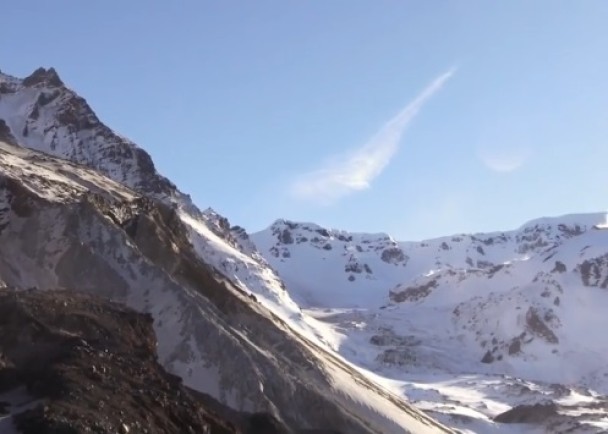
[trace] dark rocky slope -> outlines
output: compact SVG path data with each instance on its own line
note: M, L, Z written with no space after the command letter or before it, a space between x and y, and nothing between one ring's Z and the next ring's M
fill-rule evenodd
M125 433L130 432L153 433L205 433L229 434L238 432L237 421L226 421L209 409L182 385L180 379L165 372L158 362L155 351L156 344L151 317L99 298L62 291L19 291L3 288L0 292L0 352L2 359L0 388L3 392L24 385L33 399L41 400L38 405L14 416L18 428L27 434L50 433Z
M25 434L136 433L160 434L164 433L257 434L279 434L292 432L268 414L245 414L229 409L207 395L187 389L179 378L166 372L158 362L152 317L97 297L66 291L17 290L13 288L0 289L0 394L23 386L35 404L13 415L15 426ZM296 431L303 433L331 433L319 431Z

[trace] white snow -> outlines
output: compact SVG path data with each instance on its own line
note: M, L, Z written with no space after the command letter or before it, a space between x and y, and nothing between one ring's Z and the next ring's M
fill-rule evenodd
M550 398L572 408L563 414L588 413L587 400L573 392L568 401L551 389L551 384L559 384L570 390L584 389L595 397L590 399L597 404L608 395L608 341L603 337L608 325L608 290L600 287L608 276L608 261L600 262L608 252L608 232L595 229L606 218L604 213L536 219L513 231L447 237L419 242L396 242L386 235L355 234L325 229L313 224L277 221L270 228L251 237L267 260L283 279L294 299L306 307L305 312L332 327L335 332L325 339L346 359L367 371L367 375L390 387L447 424L472 432L542 432L538 426L503 425L492 422L492 417L514 406ZM407 259L393 263L382 260L383 251L395 247L401 249ZM583 278L583 261L600 261L586 284ZM535 312L556 340L533 327ZM577 418L587 429L602 426L603 421ZM480 363L488 349L495 359L492 363ZM522 349L510 354L509 347L517 339ZM595 412L606 416L605 406Z

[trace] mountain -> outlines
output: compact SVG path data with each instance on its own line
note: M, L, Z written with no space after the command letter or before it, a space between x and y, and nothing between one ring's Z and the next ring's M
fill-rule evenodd
M0 433L22 432L29 434L52 432L85 432L92 429L99 433L127 433L132 431L154 433L177 432L206 432L226 434L237 433L248 429L249 421L254 415L231 414L233 421L223 420L229 409L182 386L179 378L166 373L158 363L155 354L156 341L152 328L152 318L101 298L65 291L20 291L13 288L0 289L0 350L3 358L0 373L0 388L5 416L15 413L16 431L8 417L0 417Z
M0 369L0 392L3 410L0 419L0 432L7 434L21 431L26 434L95 432L107 434L137 432L157 433L270 434L337 434L335 430L290 430L267 413L240 413L221 404L209 396L182 386L180 378L167 373L158 363L152 316L135 311L102 298L64 290L42 291L33 289L22 291L15 288L2 288L0 292L0 351L3 357ZM15 427L8 416L14 414Z
M345 360L325 342L326 325L304 314L290 296L282 280L259 253L245 231L210 209L201 212L173 183L158 174L149 155L129 140L116 134L99 120L85 100L66 87L54 70L40 68L24 80L0 73L0 283L9 288L48 290L63 288L81 291L128 305L137 311L152 314L159 363L168 371L182 378L185 386L212 396L222 404L240 412L264 412L289 429L323 429L351 433L452 432L373 380L372 376Z
M399 242L385 234L365 234L326 229L316 224L278 220L267 229L250 237L286 284L292 297L310 314L329 325L335 334L330 343L336 351L352 362L377 374L387 385L450 426L478 432L604 432L608 429L608 340L603 336L608 325L608 232L604 230L605 214L586 214L534 220L513 231L469 235L463 234L418 242ZM535 422L525 429L502 424L508 421Z

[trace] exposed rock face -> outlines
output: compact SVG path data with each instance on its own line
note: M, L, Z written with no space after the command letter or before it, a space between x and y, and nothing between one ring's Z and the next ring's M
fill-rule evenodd
M4 362L0 372L0 390L4 392L19 386L25 386L32 399L39 400L39 404L28 410L14 415L16 425L25 434L56 433L81 433L92 432L112 434L119 432L178 433L201 433L234 434L246 418L231 421L224 420L182 385L179 378L165 372L158 362L155 354L156 342L152 326L153 318L98 298L62 291L21 291L12 289L0 289L0 353Z
M407 258L403 251L398 247L389 247L382 251L381 258L384 262L395 264L406 262Z
M17 142L10 129L4 120L5 119L0 119L0 140L9 144L15 145L18 143Z
M604 289L608 288L608 254L599 257L586 260L581 263L577 268L577 270L580 274L583 284L587 286L599 287Z
M570 433L578 432L582 433L595 432L589 426L578 421L572 414L581 413L586 420L601 423L602 418L601 413L607 409L606 402L599 404L590 404L581 408L574 409L567 406L558 404L552 401L533 404L526 404L518 405L494 417L494 421L507 424L533 424L546 427L546 432L565 433Z
M178 210L153 198L143 197L95 172L51 157L0 143L0 279L8 285L49 289L60 287L73 288L126 303L139 311L152 313L158 338L160 362L170 371L183 377L186 385L202 390L241 411L266 411L290 429L326 427L349 433L400 432L410 419L444 429L408 406L389 397L379 397L385 407L400 412L401 422L351 410L358 404L339 391L341 386L333 376L356 376L361 393L375 393L375 385L326 351L296 334L279 318L262 306L245 290L234 285L202 260L192 243L188 226L182 221Z
M526 314L526 324L527 328L531 333L536 335L545 340L549 343L553 344L557 344L559 340L555 334L540 317L537 310L534 307L530 307Z
M553 402L545 404L523 405L518 406L498 415L494 419L495 421L503 423L533 423L537 424L545 422L548 418L556 416L558 407Z
M55 69L53 68L46 69L41 67L37 69L29 76L23 79L23 86L28 87L32 87L38 85L47 85L51 87L58 87L63 86L63 83L59 77Z
M151 158L146 152L127 139L116 134L100 121L86 101L64 85L54 69L40 68L23 80L0 74L0 85L4 89L0 104L0 113L6 113L5 120L17 141L21 144L98 170L107 176L136 190L168 199L189 201L175 187L170 181L157 173Z
M186 388L179 377L167 373L158 362L152 317L98 297L66 291L19 290L14 288L2 288L0 294L0 393L24 387L33 403L28 409L13 412L14 424L25 434L58 433L82 434L92 432L103 434L127 433L172 434L176 433L243 434L340 433L327 430L291 430L267 413L240 413L225 406L209 396Z
M407 301L416 301L424 298L429 295L432 290L438 286L437 280L433 279L426 282L418 285L414 285L404 288L399 286L396 288L390 291L389 295L390 299L394 302L399 303Z

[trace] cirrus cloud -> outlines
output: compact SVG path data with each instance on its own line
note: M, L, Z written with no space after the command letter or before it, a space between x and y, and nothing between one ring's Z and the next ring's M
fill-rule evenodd
M401 139L408 126L425 103L442 88L455 72L455 67L438 76L394 117L381 127L377 133L361 147L353 150L343 155L333 157L319 168L298 176L291 184L290 191L293 196L300 199L329 204L346 195L369 188L373 180L384 170L398 150Z

